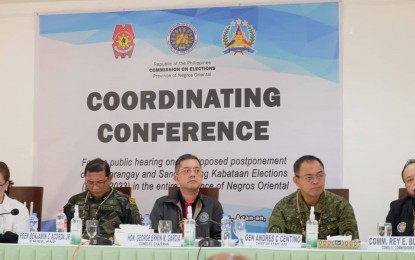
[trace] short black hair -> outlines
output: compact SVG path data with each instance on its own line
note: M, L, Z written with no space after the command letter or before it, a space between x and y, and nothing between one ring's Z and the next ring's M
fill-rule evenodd
M408 166L413 163L415 163L415 159L408 159L403 168L401 175L403 181L405 184L405 181L403 175L404 172L407 167Z
M192 159L197 160L200 166L201 166L201 162L200 162L199 158L194 155L190 154L186 154L182 155L176 160L175 165L175 171L177 172L179 166L181 162L185 160Z
M304 155L295 161L293 168L294 168L294 175L298 177L299 172L301 165L303 162L307 162L318 161L323 168L324 170L324 165L320 159L312 155Z
M10 172L8 167L7 164L1 161L0 162L0 174L3 175L4 180L7 181L10 179Z
M86 177L86 173L89 172L99 172L105 170L105 174L107 177L110 176L110 167L106 161L99 158L96 158L87 163L86 167L85 168L84 174Z
M1 161L0 162L0 173L3 177L6 182L9 181L9 185L13 185L15 183L11 180L10 179L10 171L6 163L5 163Z

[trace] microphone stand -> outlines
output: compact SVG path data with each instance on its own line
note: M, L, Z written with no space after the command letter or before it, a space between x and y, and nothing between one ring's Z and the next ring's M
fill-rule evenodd
M209 237L210 235L209 228L207 224L207 222L201 224L201 225L205 226L207 230L206 231L206 237L202 239L198 242L198 246L201 247L221 247L221 243L219 241ZM210 221L215 224L220 224L210 219L207 221Z
M221 247L221 243L219 241L209 237L208 237L201 239L198 244L199 247Z

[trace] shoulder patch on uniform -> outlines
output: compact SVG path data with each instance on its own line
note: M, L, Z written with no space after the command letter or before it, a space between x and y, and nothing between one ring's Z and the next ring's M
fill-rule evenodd
M403 233L405 231L406 227L406 222L400 222L397 226L397 230L399 233Z
M135 198L130 197L129 200L130 204L135 204Z

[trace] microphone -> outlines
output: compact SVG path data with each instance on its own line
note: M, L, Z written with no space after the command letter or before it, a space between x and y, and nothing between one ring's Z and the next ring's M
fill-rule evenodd
M202 226L203 225L207 230L206 231L206 237L200 240L198 244L200 248L201 247L220 247L221 245L222 244L218 241L212 238L210 238L210 231L208 226L205 226L209 223L207 222L210 222L219 226L221 224L211 219L208 213L204 212L203 212L199 214L198 220Z
M6 231L4 234L0 234L0 243L18 243L18 236L17 234L10 231Z
M18 215L19 214L19 210L15 208L16 209L13 209L9 212L4 213L0 213L0 215L7 215L5 214Z

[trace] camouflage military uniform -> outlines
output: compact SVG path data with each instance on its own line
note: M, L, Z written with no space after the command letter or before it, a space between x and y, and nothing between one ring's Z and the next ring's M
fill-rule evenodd
M74 215L75 205L79 206L79 216L83 221L83 229L85 229L85 220L91 219L95 219L99 220L99 235L111 239L114 235L114 229L120 225L118 224L141 224L141 218L138 207L135 202L134 198L130 198L126 195L114 189L110 189L100 200L94 197L89 193L87 198L87 192L85 192L72 196L64 207L64 211L68 219L68 230L70 230L70 222Z
M315 216L317 221L319 221L319 239L326 239L327 236L342 235L352 235L352 239L359 239L357 224L352 206L343 198L337 195L327 191L326 191L321 194L321 196L315 207ZM310 211L303 199L299 190L287 196L277 203L274 208L269 220L268 232L273 233L302 234L303 236L303 241L305 241L305 236L306 222L309 217ZM298 211L297 204L299 207L299 214ZM298 205L297 202L297 195L298 197Z

